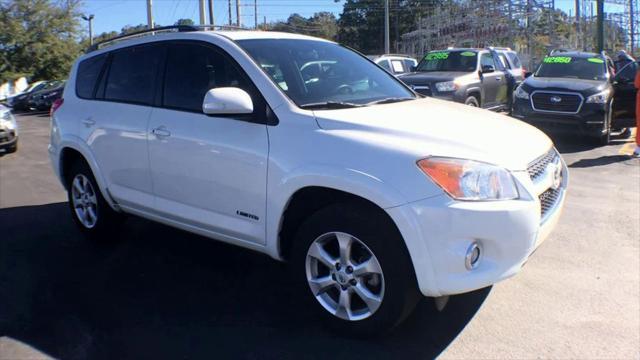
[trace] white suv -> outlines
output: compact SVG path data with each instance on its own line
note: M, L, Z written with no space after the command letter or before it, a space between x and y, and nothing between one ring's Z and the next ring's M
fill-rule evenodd
M370 333L393 327L409 314L421 296L441 298L436 302L443 305L447 296L485 287L516 274L556 224L563 207L568 170L549 138L535 128L508 117L454 103L419 96L393 76L355 52L330 41L284 33L244 31L182 31L160 32L119 42L84 55L74 64L61 101L53 105L49 152L55 172L68 191L71 214L81 230L91 237L115 240L122 213L137 215L211 238L259 251L279 260L288 260L301 295L334 327L354 333Z

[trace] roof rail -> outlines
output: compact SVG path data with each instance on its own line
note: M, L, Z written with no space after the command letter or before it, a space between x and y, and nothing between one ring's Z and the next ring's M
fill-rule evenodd
M244 30L241 27L228 25L171 25L173 26L156 27L158 28L147 29L130 33L117 36L97 43L92 45L87 49L86 54L97 50L107 45L120 41L132 38L141 37L147 35L153 35L157 33L170 32L183 32L202 31L220 29L225 30Z

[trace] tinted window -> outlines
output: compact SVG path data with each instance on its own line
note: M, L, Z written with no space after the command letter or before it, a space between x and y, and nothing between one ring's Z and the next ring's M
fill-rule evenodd
M161 47L157 46L141 46L124 49L114 52L112 58L105 90L105 99L144 104L151 104L153 99L153 91L157 72L157 68L162 56Z
M473 51L435 51L427 54L417 66L417 71L427 72L430 71L446 71L469 72L475 71L477 66L477 52Z
M178 44L170 46L167 61L163 101L163 105L172 108L201 112L205 94L211 89L219 87L239 87L250 93L243 78L237 68L223 56L211 48L193 44Z
M414 67L416 66L416 62L414 60L408 59L404 59L406 60L403 60L405 66L405 70L406 68L408 72L409 71Z
M521 61L520 60L516 53L510 52L508 52L507 55L510 60L513 67L514 68L518 69L522 67Z
M237 41L265 71L280 88L285 93L298 105L303 107L324 106L323 104L339 102L345 104L365 104L384 99L395 98L412 99L416 96L393 76L357 53L339 45L325 41L293 39L253 39ZM266 71L267 68L278 69L282 77L275 77L276 72ZM305 70L313 66L316 70Z
M605 60L599 58L594 56L590 58L582 57L560 56L550 56L545 58L536 72L534 76L539 77L564 78L569 78L591 80L602 80L606 79L606 68Z
M93 98L93 93L96 83L106 59L108 55L104 54L102 55L96 56L83 61L79 64L76 79L76 92L78 97L88 99Z
M388 71L392 71L391 70L388 60L384 59L386 60L379 61L377 64L381 66L383 68Z
M481 67L490 66L491 66L497 69L493 57L490 53L485 53L481 55Z
M634 62L632 62L626 66L621 69L616 76L616 78L621 79L623 79L627 81L633 81L635 78L638 66L638 63Z

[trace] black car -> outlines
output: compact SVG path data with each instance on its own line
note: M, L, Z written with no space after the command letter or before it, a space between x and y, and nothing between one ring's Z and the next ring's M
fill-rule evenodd
M27 105L28 100L30 95L45 88L48 82L44 81L40 81L33 84L29 87L23 92L8 98L7 103L13 110L27 110L28 106Z
M513 76L506 70L496 51L490 48L484 49L457 48L428 52L415 68L413 72L399 76L400 79L422 95L458 102L473 106L496 110L508 110L510 106L511 94L514 84Z
M576 133L592 137L602 144L608 144L612 130L633 126L633 119L635 115L635 89L633 89L633 80L635 68L622 71L615 78L608 64L609 58L604 54L573 51L569 52L552 52L549 56L545 57L535 73L524 81L514 92L512 115L531 124L552 132L563 132Z
M44 111L49 110L54 101L62 97L62 95L66 81L58 81L51 87L40 91L32 95L29 101L29 107L31 110Z
M49 81L44 87L37 91L33 92L28 95L24 101L26 110L45 110L47 109L42 109L43 104L42 102L43 96L48 94L52 91L61 90L60 86L64 86L64 81L56 80L52 81ZM37 109L39 105L41 108Z

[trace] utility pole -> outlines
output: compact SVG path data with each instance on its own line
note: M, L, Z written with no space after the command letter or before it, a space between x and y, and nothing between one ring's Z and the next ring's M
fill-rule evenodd
M597 42L598 52L604 51L604 0L597 0Z
M204 25L206 24L205 15L205 0L198 0L199 10L199 23L200 25Z
M580 15L580 0L575 0L575 17L576 37L576 49L580 50L581 46L580 40L581 38Z
M237 26L240 27L242 26L241 17L241 7L240 0L236 0L236 10L237 22Z
M267 25L266 16L264 16L263 19L263 30L267 30Z
M254 28L257 29L258 27L258 21L257 4L257 0L254 0Z
M228 0L228 25L232 26L232 9L231 0Z
M385 8L384 29L384 48L385 54L386 54L390 53L390 49L389 28L389 0L385 0Z
M154 23L152 9L152 0L148 0L146 1L147 7L147 15L148 27L149 29L153 29L154 27Z
M209 20L209 24L214 25L215 25L214 12L213 0L208 0L208 10Z
M632 56L633 56L635 48L635 27L634 20L635 22L634 15L634 1L636 0L629 0L629 8L630 18L629 16L630 24L630 52Z
M89 35L90 45L93 45L93 37L92 20L94 19L94 15L92 14L87 16L83 14L82 19L88 21L89 31Z

